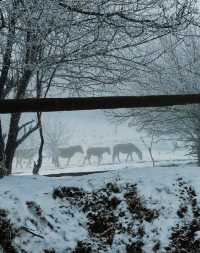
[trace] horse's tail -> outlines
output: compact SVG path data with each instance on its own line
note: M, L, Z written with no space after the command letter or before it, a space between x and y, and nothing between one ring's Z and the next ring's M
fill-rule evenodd
M142 159L142 153L140 149L135 146L134 149L135 152L138 156L141 161Z

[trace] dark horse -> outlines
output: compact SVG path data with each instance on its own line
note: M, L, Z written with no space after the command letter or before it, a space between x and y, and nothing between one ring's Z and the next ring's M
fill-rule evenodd
M58 153L59 157L63 158L67 158L68 159L67 164L68 165L69 165L71 158L77 153L82 153L82 154L84 153L83 148L79 145L75 146L73 146L62 148L58 148Z
M115 161L117 157L118 162L120 162L120 158L119 155L120 153L125 154L127 154L126 160L127 162L130 156L131 161L133 161L133 157L132 154L135 153L137 154L140 160L142 160L142 153L135 145L131 143L126 143L128 144L118 144L114 145L113 150L113 154L112 159L113 157L113 164Z
M91 163L91 158L92 156L96 156L98 159L98 164L100 164L103 159L103 154L105 153L110 154L111 152L110 153L110 148L108 147L90 147L89 149L88 147L86 154L83 164L85 164L85 162L87 159L90 165Z

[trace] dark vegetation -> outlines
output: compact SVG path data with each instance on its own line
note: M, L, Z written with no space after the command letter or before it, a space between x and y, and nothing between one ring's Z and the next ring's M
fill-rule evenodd
M169 247L166 248L166 252L169 253L177 253L182 252L195 253L200 252L200 237L197 237L197 232L200 231L200 208L197 203L197 196L195 191L193 187L189 185L181 178L177 180L178 182L179 196L182 201L182 204L177 212L177 215L181 218L179 219L184 219L188 214L190 208L191 210L192 216L190 220L192 221L188 222L183 221L182 225L178 224L172 229L172 233L170 239L171 241Z
M97 252L101 250L105 251L110 247L114 249L114 236L117 234L128 234L129 238L129 242L126 246L124 242L124 247L127 253L132 253L136 252L138 253L143 252L142 248L144 244L143 239L145 233L143 225L143 221L150 222L159 217L159 214L157 210L148 209L143 202L137 192L137 185L128 184L121 186L116 183L109 183L104 187L97 191L90 193L85 192L81 189L70 187L61 187L54 190L53 194L53 198L59 198L64 201L68 201L72 204L78 206L82 212L84 212L88 220L87 228L89 235L88 241L79 241L73 253L86 252L84 253ZM119 205L127 205L127 212L125 212L123 208ZM124 220L129 220L129 214L132 218L127 224ZM133 240L137 237L137 241ZM134 225L138 222L137 226Z
M54 198L60 198L64 201L66 200L78 206L86 215L88 219L87 227L90 237L87 241L79 241L76 248L73 253L85 252L85 253L104 251L110 247L114 250L114 236L117 234L127 234L129 237L129 243L124 246L127 253L143 253L144 237L148 236L145 231L144 224L145 221L150 223L159 217L159 211L155 209L150 209L146 207L144 201L138 193L136 184L128 184L121 186L115 183L108 183L105 187L95 192L91 193L84 192L82 189L61 187L54 190L53 194ZM177 215L180 219L180 224L176 224L173 228L170 238L169 246L165 248L163 252L168 253L175 253L184 252L193 253L200 252L200 239L196 238L196 232L200 230L200 208L197 203L195 190L180 178L177 180L178 186L178 194L177 194L181 201L180 207L177 211ZM191 208L193 216L190 223L186 223L183 219L187 214L189 208ZM151 252L160 252L161 248L160 241L156 240L155 241ZM126 206L132 219L128 221L127 212L121 209L120 205L123 201ZM123 200L117 196L123 193ZM157 233L157 231L152 231L153 233ZM122 222L123 218L126 222Z
M18 251L14 248L12 244L12 240L14 239L17 234L17 230L15 229L13 224L11 222L7 216L7 211L3 209L0 209L0 244L5 253L17 253Z
M158 237L159 233L156 228L151 230L151 232L147 232L145 224L149 223L151 227L154 221L160 217L160 210L153 208L147 208L145 199L139 193L137 184L122 184L117 181L106 184L101 188L92 192L87 192L81 188L61 186L53 190L52 195L56 205L58 204L61 209L67 214L69 206L76 208L86 216L87 222L81 225L88 231L88 238L78 241L76 247L70 253L89 253L108 252L109 249L116 250L119 246L124 249L124 253L142 253L146 252L144 248L146 241L149 237L154 238L149 252L178 253L182 252L193 253L200 252L200 238L199 234L200 228L200 208L197 201L197 195L194 188L183 180L182 178L178 178L175 184L180 205L177 211L178 222L172 229L168 246L163 249ZM21 235L22 230L34 237L36 236L42 240L46 240L43 236L11 222L9 218L9 212L0 208L0 245L6 253L30 252L17 248L14 243L14 239ZM52 213L50 218L54 220L53 226L52 224L40 205L33 201L27 201L26 206L31 214L30 222L37 228L40 224L47 227L52 231L59 233L58 226L56 217ZM59 253L53 248L46 248L43 253ZM115 239L119 236L123 235L120 240ZM24 244L28 242L22 240Z

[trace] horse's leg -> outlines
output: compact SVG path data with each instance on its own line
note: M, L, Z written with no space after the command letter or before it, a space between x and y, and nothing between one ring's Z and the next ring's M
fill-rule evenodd
M82 166L84 166L87 159L87 155L86 155L83 160Z
M115 163L115 155L113 154L112 158L112 162Z
M133 157L133 153L130 153L131 161L134 161Z
M17 156L16 158L16 163L15 164L16 168L17 168L19 164L19 160Z
M98 164L99 166L103 158L103 155L99 154L101 155L98 155Z
M98 165L100 165L100 155L97 155L98 161Z
M71 157L68 157L67 165L68 167L71 160Z
M20 158L20 162L19 163L20 167L23 167L23 160L24 159Z
M27 159L27 163L26 166L31 165L32 159L30 158L31 159Z
M59 168L60 167L59 158L60 157L56 156L54 161L56 162L54 163L57 168Z
M88 161L91 166L91 156L88 156Z
M85 162L88 161L88 165L89 163L91 166L91 161L90 158L91 160L91 155L87 154L84 159L83 164L84 166L85 164Z
M57 155L53 154L52 159L52 163L55 167L59 167L59 159Z
M56 168L56 161L55 157L52 157L52 163Z
M103 153L100 157L100 164L102 162L103 158Z
M20 164L22 168L24 165L24 159L21 159Z
M118 161L120 164L121 162L119 155L119 151L117 155Z
M128 153L126 158L125 161L128 162L128 160L130 153Z

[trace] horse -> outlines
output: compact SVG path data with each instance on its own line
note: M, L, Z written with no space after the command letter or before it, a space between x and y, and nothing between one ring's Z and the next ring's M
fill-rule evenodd
M92 156L96 156L98 159L98 165L100 165L100 163L101 163L103 159L103 155L104 153L111 154L110 148L108 147L91 147L87 149L85 158L84 159L83 163L84 165L86 160L88 160L89 164L91 164L91 158Z
M120 153L127 154L126 160L127 162L130 156L131 161L133 161L133 157L132 155L134 151L138 156L139 159L142 160L142 153L135 145L131 143L126 143L128 144L118 144L114 145L113 149L113 153L112 158L114 164L115 161L117 157L119 163L120 161L121 163L119 156Z
M68 166L70 162L72 157L77 153L81 153L82 154L84 153L83 148L79 145L75 146L72 146L68 147L58 148L58 156L62 158L66 158L68 159L67 163L67 167Z
M16 150L15 154L16 162L16 167L18 167L18 165L21 166L23 165L23 160L27 160L27 165L31 163L32 162L37 150L36 148L29 148L27 149L20 149Z

